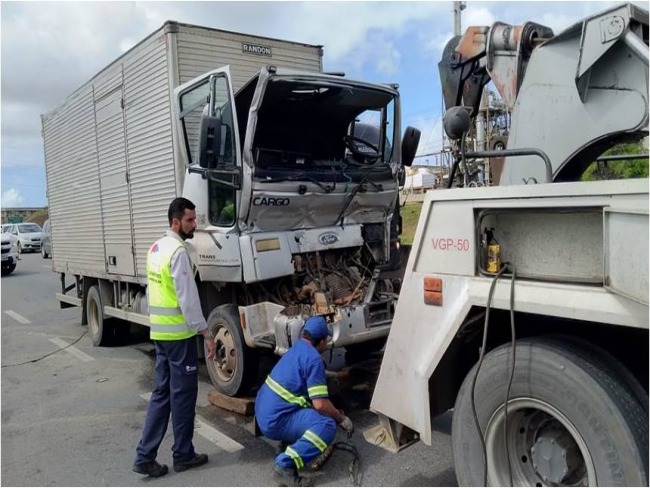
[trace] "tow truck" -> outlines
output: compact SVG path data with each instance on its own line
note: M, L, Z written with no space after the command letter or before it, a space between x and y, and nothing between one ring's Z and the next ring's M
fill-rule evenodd
M453 408L452 446L456 475L460 485L487 486L625 486L648 485L648 180L579 181L586 168L612 146L648 137L648 12L632 4L624 4L585 19L558 34L532 21L516 27L500 22L484 27L472 27L448 43L439 66L446 108L443 126L454 143L455 157L449 181L472 160L497 156L496 152L468 149L467 138L485 85L491 81L513 113L506 150L497 153L505 158L498 187L454 188L426 193L370 408L379 415L379 425L365 437L395 451L417 440L432 444L432 419Z

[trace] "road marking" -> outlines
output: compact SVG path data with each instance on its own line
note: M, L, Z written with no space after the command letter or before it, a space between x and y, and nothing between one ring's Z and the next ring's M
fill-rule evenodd
M195 432L196 432L208 440L227 452L233 453L244 449L244 446L222 433L212 427L199 417L197 416L195 423Z
M49 340L56 345L61 347L66 352L70 354L78 359L82 361L87 362L95 360L96 359L92 357L73 346L70 346L68 343L57 337L56 337Z
M19 322L23 324L29 324L32 322L19 314L11 310L6 310L5 313Z
M195 420L195 432L203 437L207 440L213 443L226 452L233 453L244 449L244 446L212 427L204 420L201 417L197 416ZM151 392L138 395L147 402L150 400L152 393Z

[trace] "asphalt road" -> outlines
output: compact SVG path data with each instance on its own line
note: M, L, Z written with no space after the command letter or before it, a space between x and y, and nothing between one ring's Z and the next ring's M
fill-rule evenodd
M133 325L130 343L122 347L95 348L81 323L80 308L60 309L54 297L60 286L58 275L51 272L51 261L42 259L40 254L22 255L15 272L1 280L1 448L1 481L3 486L273 486L270 472L276 449L275 442L251 434L251 420L216 408L207 401L207 393L212 390L205 367L201 366L197 421L194 441L197 451L210 455L210 462L205 466L178 474L173 472L160 479L149 479L131 472L135 446L139 439L152 386L154 355L153 344L147 340L148 329ZM360 432L377 424L376 416L367 411L367 394L349 400L345 406L357 429L352 441L359 451L361 459L360 470L363 486L453 486L457 484L451 458L450 417L447 413L434 422L432 447L417 442L396 455L366 442ZM336 451L311 483L316 486L352 486L348 473L350 454L343 451ZM171 427L159 451L158 461L171 465ZM342 354L337 350L334 359L342 361ZM336 440L345 440L342 432Z

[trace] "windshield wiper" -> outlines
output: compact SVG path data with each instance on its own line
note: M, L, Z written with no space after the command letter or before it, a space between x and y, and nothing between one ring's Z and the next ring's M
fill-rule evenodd
M333 225L337 225L339 221L342 228L344 227L343 220L346 211L349 206L357 193L366 191L365 184L369 183L378 191L383 191L383 185L375 183L371 181L364 178L348 195L348 197L341 211L335 221Z

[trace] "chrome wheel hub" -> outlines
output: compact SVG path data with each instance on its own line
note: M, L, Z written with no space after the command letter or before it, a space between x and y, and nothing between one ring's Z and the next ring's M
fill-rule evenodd
M512 486L588 486L596 484L595 468L584 440L572 422L553 406L541 400L530 398L517 398L508 402L507 433L504 405L500 406L490 419L485 429L485 440L487 452L488 476L488 484L492 486L510 486L512 477Z

